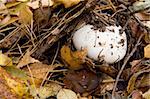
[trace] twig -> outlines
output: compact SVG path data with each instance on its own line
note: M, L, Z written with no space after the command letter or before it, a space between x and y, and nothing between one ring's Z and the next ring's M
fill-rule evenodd
M141 34L135 46L129 55L124 62L124 63L121 68L121 69L118 74L116 78L116 83L115 81L114 87L112 93L112 99L115 99L115 91L120 77L128 61L132 55L133 55L137 48L141 43L140 42L142 38L144 35L145 34Z

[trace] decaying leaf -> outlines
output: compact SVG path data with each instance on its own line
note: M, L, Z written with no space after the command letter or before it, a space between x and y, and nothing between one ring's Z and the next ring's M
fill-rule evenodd
M114 79L111 77L105 74L103 74L101 75L102 79L102 82L100 86L100 92L103 94L107 92L112 90L114 86Z
M13 92L12 92L11 88L7 85L5 78L4 80L4 75L9 76L7 72L1 67L0 68L0 99L18 99L18 95Z
M6 88L7 86L8 90L7 91L6 89L6 94L7 92L11 94L10 95L12 94L14 96L15 94L16 97L20 97L26 94L27 93L27 89L28 89L25 83L27 81L22 80L18 78L16 78L9 74L6 70L1 67L0 68L0 80L3 84L2 85L4 84L4 86L2 87ZM17 98L13 98L11 99L15 99ZM5 90L3 90L4 91L5 93ZM2 95L4 95L3 93Z
M35 88L31 86L30 93L31 95L38 99L38 98L43 99L45 99L51 96L57 95L57 94L62 87L59 85L55 83L50 83L48 84L47 84L39 88ZM38 93L38 97L37 95Z
M70 48L68 46L64 45L61 49L61 55L62 59L70 66L68 68L76 70L77 69L78 69L82 68L82 64L86 61L85 60L87 54L87 50L85 49L86 50L72 52Z
M6 66L8 67L4 67L4 68L7 72L13 76L21 79L22 80L27 80L28 78L26 73L20 69L19 69L14 66Z
M8 86L12 89L10 90L13 90L17 95L22 96L26 94L28 90L28 87L26 85L23 80L19 80L10 78L11 77L4 76Z
M12 66L13 64L12 63L12 59L10 58L6 55L2 54L2 52L0 52L0 65L3 66Z
M39 61L35 59L30 56L31 55L28 49L27 51L23 57L19 62L17 66L17 68L20 68L31 63L39 62Z
M12 92L10 88L5 84L1 82L0 83L0 87L1 85L0 90L0 99L18 99L19 98L16 94ZM1 79L1 81L2 81L2 80Z
M138 84L136 84L136 87L139 88L149 87L150 85L150 73L143 75L142 78L142 80L141 78L138 82L137 80Z
M131 93L135 88L136 81L138 76L144 73L149 73L150 71L150 69L146 70L143 70L136 73L132 75L128 83L127 89L128 93Z
M101 79L98 79L98 76L92 72L87 70L82 70L78 71L75 72L73 70L72 72L68 72L65 76L64 82L67 88L72 89L74 89L72 90L78 93L84 93L89 92L89 93L95 89L96 89L96 88L99 84L99 80Z
M57 95L57 99L78 99L76 93L71 90L67 89L61 89Z
M144 57L146 58L150 58L150 44L149 44L145 47L144 48Z

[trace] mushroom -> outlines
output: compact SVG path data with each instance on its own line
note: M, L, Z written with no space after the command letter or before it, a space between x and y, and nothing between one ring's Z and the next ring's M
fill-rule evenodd
M77 50L81 50L86 48L87 50L87 56L92 59L96 61L100 61L102 60L106 62L107 63L111 64L119 61L124 58L125 55L127 50L127 41L126 34L123 30L123 32L119 31L121 30L121 26L111 25L113 26L106 26L106 28L104 32L100 32L100 30L99 29L95 30L93 25L92 25L86 24L88 25L85 25L76 31L73 36L73 43L75 47Z

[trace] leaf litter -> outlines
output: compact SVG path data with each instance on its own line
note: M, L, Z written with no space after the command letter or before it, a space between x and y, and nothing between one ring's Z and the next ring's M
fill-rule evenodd
M0 87L0 98L5 99L51 99L55 98L62 99L124 99L149 99L150 95L150 4L149 0L98 0L36 0L32 1L26 0L0 0ZM116 63L111 64L101 61L95 61L87 57L87 49L76 50L72 42L73 33L80 28L86 24L90 24L94 26L94 29L98 29L103 32L107 26L115 24L122 27L121 31L125 31L127 36L128 42L127 51L124 59Z

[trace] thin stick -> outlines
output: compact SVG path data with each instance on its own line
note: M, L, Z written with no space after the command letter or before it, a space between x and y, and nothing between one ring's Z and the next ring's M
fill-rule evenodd
M141 34L135 46L129 55L126 59L124 63L121 68L121 69L118 74L116 78L116 83L115 81L114 87L112 93L112 99L115 99L115 91L120 77L128 61L132 55L133 55L137 48L141 43L140 42L142 38L144 35L145 34Z

